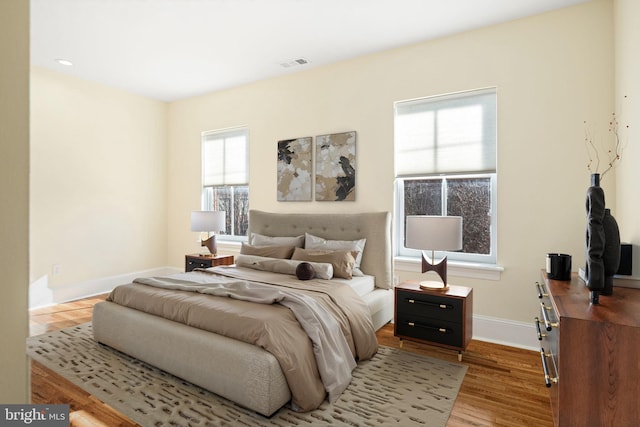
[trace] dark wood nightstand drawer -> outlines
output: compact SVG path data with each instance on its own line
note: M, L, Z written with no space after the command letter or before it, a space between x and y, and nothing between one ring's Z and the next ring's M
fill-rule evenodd
M406 316L403 314L396 319L396 335L410 337L415 339L424 340L454 347L464 347L463 338L463 325L458 323L439 321L435 319L429 319Z
M186 271L191 271L196 268L208 268L212 267L212 260L201 260L187 259L186 262Z
M208 268L221 265L230 265L234 263L234 256L221 255L215 256L211 256L195 254L190 255L185 255L185 271L188 272L192 271L197 268Z
M397 310L404 315L418 316L422 318L429 318L452 322L462 322L463 316L463 300L437 296L424 293L411 292L409 291L397 290Z

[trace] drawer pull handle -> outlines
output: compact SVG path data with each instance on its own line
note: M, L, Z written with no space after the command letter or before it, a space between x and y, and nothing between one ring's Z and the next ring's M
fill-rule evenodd
M432 326L421 324L416 324L415 322L407 321L407 325L411 327L415 327L430 330L436 332L442 333L444 334L451 333L450 329L440 327Z
M541 348L540 352L543 369L545 380L545 384L547 388L551 387L552 383L557 383L558 381L557 375L556 377L551 377L547 363L547 356L550 356L543 350L545 349Z
M550 321L548 312L551 308L552 307L548 307L542 302L540 303L541 307L541 313L545 327L547 331L551 331L553 327L558 327L558 324Z
M427 301L423 301L411 299L407 299L408 304L416 304L428 306L432 307L436 307L442 309L452 309L455 307L452 305Z
M539 299L541 299L548 296L548 294L544 289L544 285L539 283L537 281L535 285L537 289L537 294Z
M540 320L537 316L536 318L534 318L537 332L538 340L541 341L542 341L543 337L546 337L546 334L543 334L541 330L540 324Z

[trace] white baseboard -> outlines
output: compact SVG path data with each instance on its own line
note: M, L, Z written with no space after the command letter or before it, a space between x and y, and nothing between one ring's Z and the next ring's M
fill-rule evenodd
M174 267L160 267L152 269L127 273L120 275L94 279L78 283L71 284L55 289L49 289L47 285L48 280L46 276L35 281L30 286L29 309L37 308L84 298L95 295L109 292L115 287L119 285L129 283L133 280L140 277L163 276L177 273L184 270Z
M537 339L536 330L533 321L529 323L515 321L478 315L473 315L473 339L535 351L539 351L540 345Z

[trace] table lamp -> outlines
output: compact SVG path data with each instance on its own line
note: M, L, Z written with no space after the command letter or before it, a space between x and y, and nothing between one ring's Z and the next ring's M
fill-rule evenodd
M452 251L462 249L462 217L458 216L426 216L407 216L406 219L405 247L414 249L418 249L422 251L422 272L434 271L440 277L442 282L438 281L427 280L420 282L420 287L424 289L445 289L448 287L447 280L447 259L446 255L440 262L435 263L435 251ZM424 250L431 250L431 256L428 261Z
M201 234L201 246L206 246L209 250L212 256L216 256L217 254L216 234L214 233L226 229L225 212L223 211L191 211L191 231L202 232L200 233L207 232L207 237L203 239Z

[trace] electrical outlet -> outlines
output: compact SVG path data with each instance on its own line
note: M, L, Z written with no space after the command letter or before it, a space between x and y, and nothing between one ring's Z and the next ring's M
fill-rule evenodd
M56 276L61 274L61 268L60 264L53 264L52 267L52 273L55 277Z

